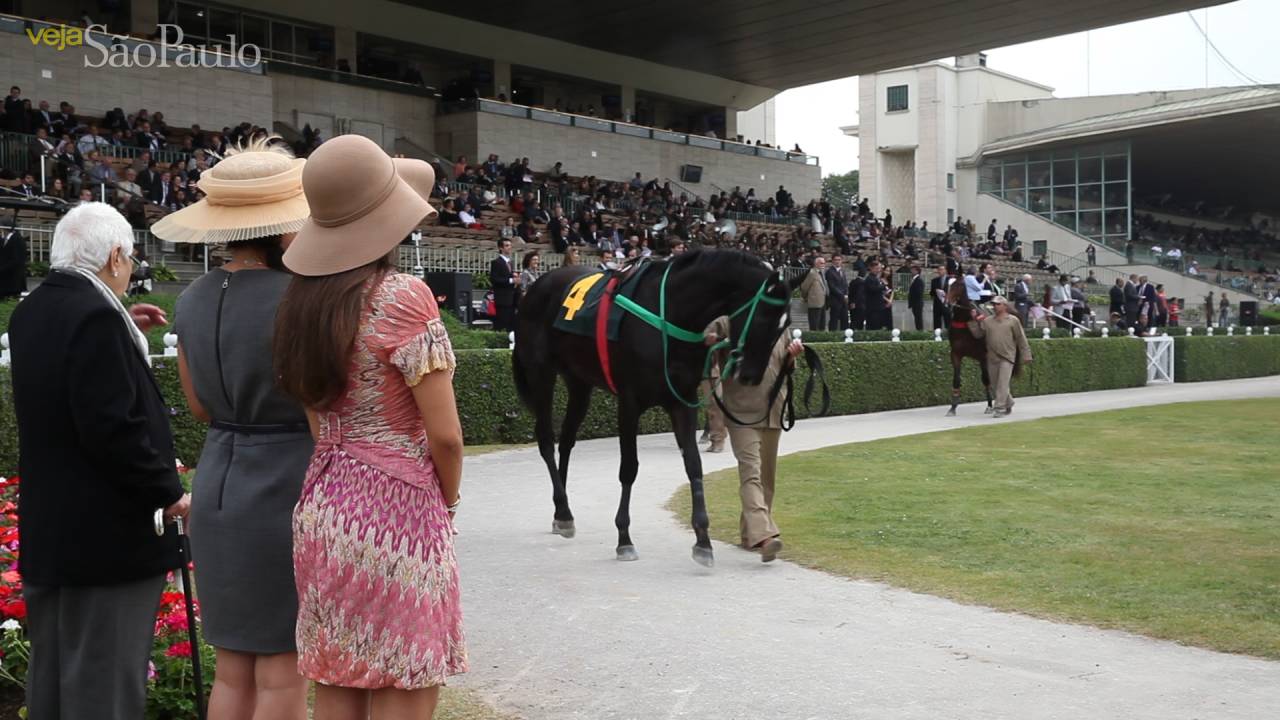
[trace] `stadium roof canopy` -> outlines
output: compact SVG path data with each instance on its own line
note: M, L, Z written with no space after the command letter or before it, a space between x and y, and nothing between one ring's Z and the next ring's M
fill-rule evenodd
M463 3L434 0L398 0L402 3L477 22L773 90L778 90L1136 20L1222 3L1226 0L1074 0L1065 3L1040 0L699 0L634 0L590 3L562 0L522 3Z

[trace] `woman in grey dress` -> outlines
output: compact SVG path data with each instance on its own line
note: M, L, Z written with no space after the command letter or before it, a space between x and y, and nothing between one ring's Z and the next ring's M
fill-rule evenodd
M284 246L309 212L300 191L302 161L259 144L225 159L201 176L200 185L209 198L159 221L152 229L158 237L182 242L227 244L231 260L194 282L179 298L176 309L180 375L190 408L209 428L194 482L191 518L191 539L205 639L217 649L217 666L209 710L210 720L304 720L306 716L306 681L297 673L295 635L297 605L292 556L292 515L314 445L303 409L278 389L272 368L272 340L276 308L291 279L280 261Z

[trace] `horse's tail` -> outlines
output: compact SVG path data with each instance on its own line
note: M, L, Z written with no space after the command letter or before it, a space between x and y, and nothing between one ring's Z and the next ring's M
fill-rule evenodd
M533 408L533 399L532 390L520 358L519 347L512 350L512 365L514 381L518 396L527 407Z

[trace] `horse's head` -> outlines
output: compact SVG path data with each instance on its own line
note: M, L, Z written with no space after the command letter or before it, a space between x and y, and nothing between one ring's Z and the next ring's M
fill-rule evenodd
M791 294L804 275L799 275L789 280L766 263L749 254L735 251L716 251L708 259L712 264L722 266L715 272L722 281L717 300L721 305L718 314L730 316L731 352L735 359L733 372L737 381L749 385L759 384L763 378L777 340L789 324L789 309Z
M751 292L751 296L747 302L755 304L753 313L749 307L731 321L733 347L738 347L739 342L745 338L737 363L736 380L746 385L757 385L762 381L772 355L772 350L780 335L786 331L789 324L789 309L791 295L801 276L789 281L780 273L762 264L763 274L752 273L750 279L743 281L743 287Z
M957 278L950 285L946 294L946 304L950 309L953 321L966 321L971 317L974 310L974 305L969 299L965 285L962 279Z

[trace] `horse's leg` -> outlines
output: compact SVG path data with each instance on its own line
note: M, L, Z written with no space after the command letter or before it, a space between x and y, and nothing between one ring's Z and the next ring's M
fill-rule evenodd
M630 517L629 508L632 487L638 472L637 436L639 428L639 412L632 403L620 399L618 410L618 426L621 455L619 473L621 489L620 499L615 521L618 532L618 542L616 550L617 559L621 561L635 561L639 557L629 534Z
M709 521L705 501L700 454L696 442L696 411L680 406L669 411L675 433L681 448L687 476L689 481L692 501L692 525L695 531L696 543L692 550L693 559L700 564L709 567L714 566L714 557L709 535Z
M536 390L533 400L535 417L535 434L540 454L544 461L551 477L555 509L552 532L568 538L573 536L573 517L568 505L567 495L563 481L556 464L555 447L555 438L553 422L554 377L548 382L544 380L533 385Z
M992 414L994 411L993 404L993 400L987 363L984 358L979 360L981 371L981 377L984 387L987 402L987 406L985 410L985 414Z
M552 531L566 538L574 537L576 530L574 520L568 506L567 491L568 468L571 452L576 443L576 436L589 407L591 387L579 381L566 378L568 397L565 414L561 425L558 472L553 465L553 487L557 510Z
M953 373L953 382L951 398L951 406L946 416L955 416L960 399L961 385L961 360L953 355L952 357Z

